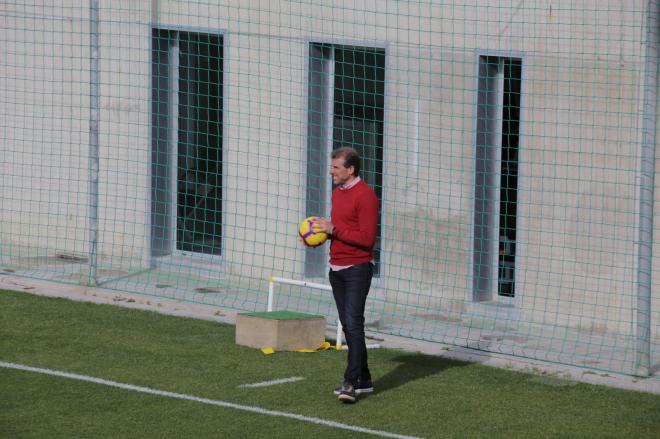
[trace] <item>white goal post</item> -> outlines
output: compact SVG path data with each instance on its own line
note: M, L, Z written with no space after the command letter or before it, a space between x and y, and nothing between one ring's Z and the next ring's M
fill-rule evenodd
M331 286L323 284L311 282L270 276L269 279L269 285L267 307L267 311L269 312L273 311L273 307L275 290L275 283L293 285L316 289L328 291L332 291ZM339 350L348 348L342 345L342 334L343 330L341 322L337 318L336 323L337 328L336 337L336 343L335 348ZM380 344L368 344L367 349L375 348L379 348Z

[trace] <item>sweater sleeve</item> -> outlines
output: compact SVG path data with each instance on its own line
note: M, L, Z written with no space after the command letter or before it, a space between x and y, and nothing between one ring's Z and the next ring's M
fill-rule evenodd
M373 192L367 192L357 199L358 221L358 229L342 228L335 227L333 238L351 245L362 248L366 250L371 250L375 244L377 231L378 211L379 206L377 198Z

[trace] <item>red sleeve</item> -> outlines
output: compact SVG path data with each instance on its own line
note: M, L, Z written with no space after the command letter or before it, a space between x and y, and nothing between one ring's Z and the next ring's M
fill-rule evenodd
M377 198L373 192L370 191L363 194L357 199L358 221L358 229L340 228L335 227L333 238L351 245L370 250L374 247L376 239L379 203Z

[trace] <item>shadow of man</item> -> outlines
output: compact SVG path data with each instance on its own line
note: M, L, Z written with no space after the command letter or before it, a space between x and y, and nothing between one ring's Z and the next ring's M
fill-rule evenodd
M425 378L439 373L446 369L463 366L469 363L440 357L423 354L412 354L412 353L393 358L393 361L399 363L394 369L383 376L374 381L374 386L378 394L398 387L412 381Z

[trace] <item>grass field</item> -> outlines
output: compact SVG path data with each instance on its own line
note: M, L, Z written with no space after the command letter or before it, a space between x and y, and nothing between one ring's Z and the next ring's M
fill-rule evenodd
M378 349L369 351L376 392L353 405L339 404L331 390L340 383L347 352L331 350L314 353L278 353L266 356L259 351L234 345L234 327L214 322L170 316L107 305L90 304L0 290L0 361L6 363L0 370L0 438L151 437L321 438L385 436L389 433L417 437L570 437L657 438L660 431L660 396L519 373L398 350ZM8 363L66 372L219 402L186 400L163 394L149 394L103 384L5 367ZM264 382L298 376L300 381L253 388L239 387L245 384ZM321 424L328 420L342 425Z

